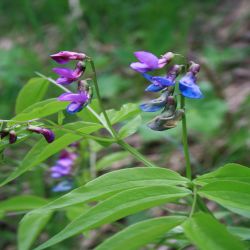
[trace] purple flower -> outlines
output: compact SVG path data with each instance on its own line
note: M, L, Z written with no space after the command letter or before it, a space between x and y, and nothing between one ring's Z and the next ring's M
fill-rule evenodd
M152 76L145 73L141 75L145 76L143 77L152 83L146 89L146 91L151 92L157 92L166 88L167 87L175 85L175 80L178 75L180 72L182 66L180 65L175 65L171 67L166 76L163 77L159 76Z
M52 133L54 132L48 129L39 127L31 125L27 128L27 130L40 134L42 134L48 143L50 143L54 141L55 137L54 133Z
M197 99L204 97L200 89L196 83L197 77L196 79L196 75L199 71L200 67L199 65L192 62L188 72L187 71L186 75L181 78L179 82L179 89L182 95L188 98Z
M89 102L91 98L91 97L87 91L80 91L77 93L65 93L59 96L58 99L60 101L68 101L72 102L67 106L67 109L66 109L68 113L73 114L82 110Z
M63 51L59 52L55 54L50 55L50 57L58 63L60 64L64 64L67 63L72 60L78 60L82 61L82 60L86 59L86 55L82 53L73 52L69 51Z
M135 57L137 58L139 62L135 62L130 64L130 67L133 69L138 72L143 73L154 70L160 68L164 67L173 57L174 55L173 53L169 52L162 56L162 58L158 59L155 55L149 52L143 51L139 51L134 53Z
M14 130L10 130L12 131L9 131L9 143L12 144L16 142L17 138L16 132Z
M77 153L73 151L77 148L77 145L73 145L72 143L69 148L62 150L59 158L54 166L50 168L51 176L53 178L59 178L70 175L72 171L74 165L78 155L77 154Z
M75 69L74 70L66 68L54 68L53 71L60 76L56 81L58 84L67 85L72 83L73 82L78 80L84 72L85 70L85 66L82 62L78 62Z

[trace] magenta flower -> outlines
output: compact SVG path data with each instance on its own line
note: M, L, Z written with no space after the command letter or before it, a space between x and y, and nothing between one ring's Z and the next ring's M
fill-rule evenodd
M83 61L85 58L86 60L86 55L82 53L73 52L69 51L63 51L59 52L55 54L50 55L50 57L58 63L60 64L64 64L67 63L72 60L76 60Z
M55 137L54 133L52 133L54 132L48 129L35 126L31 125L28 125L30 126L26 129L32 132L39 133L37 134L42 134L48 143L50 143L54 141Z
M78 62L75 69L74 70L66 68L54 68L53 71L60 76L56 81L58 84L67 85L72 83L73 82L78 80L84 72L85 70L85 66L82 62Z
M79 91L77 94L73 93L65 93L59 96L58 99L60 101L67 101L71 102L67 107L67 109L66 109L68 113L73 114L82 110L89 102L91 98L91 97L87 91Z
M165 54L159 59L153 54L149 52L143 51L139 51L134 53L135 57L139 60L139 62L135 62L130 64L130 67L136 71L142 73L143 73L157 69L164 67L174 56L175 55L171 52L169 52Z

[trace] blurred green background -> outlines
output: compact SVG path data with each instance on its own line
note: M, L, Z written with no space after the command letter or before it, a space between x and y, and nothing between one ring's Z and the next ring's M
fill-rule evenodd
M153 96L144 93L146 84L142 77L131 70L128 65L135 60L133 52L139 50L151 51L158 56L168 51L180 53L201 64L201 73L199 77L199 83L205 95L204 100L188 102L188 125L192 158L197 173L203 172L210 168L215 168L227 162L237 162L245 165L249 164L250 134L249 130L250 92L250 51L249 14L250 4L249 0L211 0L207 1L189 0L156 0L152 1L138 0L125 1L119 0L53 0L22 0L16 1L0 0L0 119L9 119L14 115L14 104L18 92L29 79L35 76L37 71L49 76L56 77L50 70L57 65L48 56L61 50L80 51L86 53L94 58L98 72L101 91L107 107L118 108L123 104L129 102L138 103ZM139 148L151 159L162 165L166 165L173 169L182 171L183 159L181 155L179 129L172 130L163 134L149 131L146 126L142 126L138 134L130 138L130 143ZM13 239L13 234L6 230L4 239ZM144 120L148 121L151 117L145 113Z

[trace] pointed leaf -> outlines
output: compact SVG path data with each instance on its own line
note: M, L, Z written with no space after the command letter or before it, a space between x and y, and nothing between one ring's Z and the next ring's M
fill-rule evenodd
M219 250L241 250L246 249L241 241L235 236L229 233L225 226L221 224L215 219L207 214L199 213L188 219L183 225L184 231L186 235L190 240L193 243L201 250L210 250L214 249Z
M199 185L204 185L212 182L221 180L228 181L237 181L241 182L250 183L250 168L242 166L243 165L233 163L229 163L224 166L219 168L215 171L203 175L196 178L194 182Z
M98 246L95 250L128 250L126 249L133 250L137 250L147 244L152 242L157 239L164 236L168 231L182 223L186 217L176 216L170 216L168 217L163 217L150 219L132 225L111 237Z
M16 105L15 110L17 114L19 113L33 104L42 100L44 96L45 95L49 85L49 81L48 81L45 79L38 77L37 77L29 80L27 84L24 85L24 86L19 93L16 101Z
M100 226L117 220L129 215L164 203L173 201L186 196L190 194L189 190L183 188L168 186L154 186L152 187L141 187L128 190L117 194L111 197L100 203L91 209L87 212L81 215L69 224L66 228L36 249L37 250L43 249L51 246L68 238L80 233L80 232L95 228Z

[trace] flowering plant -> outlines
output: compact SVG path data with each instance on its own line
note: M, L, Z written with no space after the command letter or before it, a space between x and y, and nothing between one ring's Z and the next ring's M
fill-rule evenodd
M50 157L59 153L59 158L48 169L51 178L57 184L51 188L53 192L68 192L58 197L45 200L33 210L25 214L19 225L18 236L18 247L23 250L30 249L39 234L45 227L55 212L77 209L77 214L60 232L35 249L39 250L48 248L75 235L84 234L93 229L147 209L172 203L178 204L186 209L176 211L168 211L167 215L141 221L127 227L99 244L95 250L113 249L136 250L148 244L153 244L154 249L161 244L174 247L180 249L193 244L203 250L220 249L246 249L243 237L220 222L205 201L210 200L239 215L248 217L250 212L250 171L247 167L231 163L209 173L199 176L194 175L188 147L187 122L188 115L185 105L185 99L201 99L203 95L197 82L200 65L192 61L180 65L174 62L179 55L168 51L160 58L149 52L141 51L134 53L139 62L131 63L130 67L141 75L149 84L146 88L146 92L160 92L160 96L152 100L142 103L139 110L136 104L125 104L119 111L105 109L101 98L94 61L87 54L67 51L63 51L50 56L59 64L66 64L73 60L76 61L75 69L63 68L54 68L53 71L60 76L56 80L43 76L27 84L20 93L17 99L16 116L10 120L1 119L1 150L26 140L37 133L37 140L20 164L0 185L2 186L12 181L26 172L33 170ZM153 163L123 139L135 133L141 123L140 110L144 112L160 112L148 124L149 128L159 133L176 127L179 122L182 126L182 138L186 173L184 177L179 173L157 165ZM81 165L84 159L83 155L87 148L92 149L94 143L108 148L111 144L118 144L122 149L126 156L131 155L144 166L115 170L103 175L98 171L102 167L93 164L93 154L87 167L89 179L85 180L80 179L83 169ZM64 92L57 98L42 100L45 92L50 82ZM26 100L30 89L38 96L36 100ZM85 71L89 66L92 71L92 76L85 78ZM165 75L155 75L155 71L166 69ZM66 122L73 118L77 120ZM66 87L72 87L72 91ZM207 101L203 99L195 101Z

